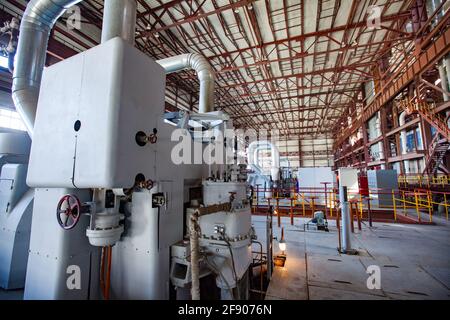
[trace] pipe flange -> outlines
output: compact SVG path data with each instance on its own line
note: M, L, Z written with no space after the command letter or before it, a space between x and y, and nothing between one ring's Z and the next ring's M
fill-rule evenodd
M124 230L124 226L122 225L117 226L117 227L109 229L93 229L95 230L87 229L86 231L86 235L89 239L90 244L94 246L102 247L107 246L112 246L120 240L120 237Z

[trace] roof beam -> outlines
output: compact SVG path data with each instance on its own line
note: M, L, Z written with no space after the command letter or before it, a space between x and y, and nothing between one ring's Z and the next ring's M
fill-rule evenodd
M256 49L273 45L285 44L287 42L296 41L300 42L306 40L304 39L312 37L325 36L331 34L335 32L343 31L347 29L354 29L368 26L366 20L359 22L350 24L312 32L303 34L301 35L288 37L283 39L267 42L257 46L250 46L246 48L237 49L233 51L229 51L225 53L208 57L210 59L214 59L220 57L225 57L234 54ZM395 21L402 18L407 18L411 16L410 12L405 12L397 14L389 15L381 18L381 22L390 22Z
M171 24L165 25L161 27L151 30L142 31L137 37L138 38L149 36L174 27L189 23L195 22L195 21L227 10L234 9L249 5L256 0L242 0L237 2L233 3L220 7L215 10L203 13L198 14L194 14L185 18L185 19L177 21Z

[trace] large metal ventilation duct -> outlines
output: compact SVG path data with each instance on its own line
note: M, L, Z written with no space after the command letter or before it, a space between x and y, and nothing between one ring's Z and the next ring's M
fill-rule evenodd
M136 0L106 0L104 4L101 41L103 43L115 37L120 37L134 46L135 41L135 35L136 19L137 5Z
M199 54L193 53L188 54L184 54L156 61L159 64L164 68L167 74L187 69L192 69L196 71L200 83L199 104L199 113L204 113L214 111L214 71L206 58Z
M254 141L249 145L248 150L248 162L251 167L257 171L262 173L264 172L263 168L259 164L259 150L271 150L271 167L270 174L273 181L277 181L279 178L280 160L280 156L278 148L275 145L268 141Z
M82 0L31 0L28 4L24 13L21 23L15 66L13 76L12 97L17 110L21 116L31 138L33 133L33 128L37 105L42 74L45 64L47 47L50 31L59 17L71 6Z
M27 128L30 137L32 137L35 117L36 112L43 69L45 65L46 53L50 31L60 16L70 7L83 0L31 0L28 4L24 13L20 27L19 41L16 56L16 64L13 76L12 97L17 110L20 114ZM133 44L135 39L136 5L136 0L106 0L105 4L102 31L102 42L118 36Z
M83 0L31 0L27 6L21 22L19 40L16 56L16 64L13 77L12 97L16 107L26 126L30 137L32 137L43 69L45 65L46 53L50 31L60 16L70 7ZM186 69L195 69L200 82L199 113L214 111L214 72L208 61L200 54L190 53L156 61L169 73L175 72ZM105 4L102 31L102 43L118 35L134 45L136 16L136 0L107 0Z

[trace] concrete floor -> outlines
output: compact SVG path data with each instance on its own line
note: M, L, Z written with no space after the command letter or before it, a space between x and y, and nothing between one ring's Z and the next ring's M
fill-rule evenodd
M23 296L24 292L23 289L13 290L11 290L7 291L1 288L0 289L0 301L3 300L23 300Z
M303 231L303 224L309 220L301 218L295 220L295 226L290 226L288 218L282 218L282 225L285 229L285 239L287 243L287 259L285 267L276 267L266 295L266 299L324 300L331 299L373 300L380 299L450 299L450 224L443 219L435 218L436 225L414 225L375 223L371 229L365 222L361 231L356 230L352 237L352 247L360 253L355 256L338 254L338 238L335 221L329 221L330 232L311 230ZM369 290L366 285L369 275L365 272L369 265L379 266L381 273L381 289ZM253 216L253 222L259 241L265 243L265 217ZM280 231L274 218L274 235L280 239ZM278 245L275 240L274 245L275 254L278 249Z
M450 299L450 224L443 219L435 218L436 225L412 225L375 223L371 229L365 223L361 232L356 229L352 237L352 246L360 252L357 256L341 255L337 250L338 239L335 221L329 221L330 232L310 230L303 232L303 224L310 219L296 218L294 226L290 226L288 218L282 218L282 225L285 229L285 239L287 243L287 260L284 268L276 267L266 295L266 299L292 299L299 300L348 299L356 300L361 299ZM366 285L367 277L366 268L370 265L378 265L381 271L381 290L369 290ZM263 243L265 252L265 216L253 216L252 220L259 240ZM5 291L0 288L0 300L20 300L23 296L23 290ZM280 239L280 231L274 218L274 235ZM276 253L278 246L275 240L274 247Z

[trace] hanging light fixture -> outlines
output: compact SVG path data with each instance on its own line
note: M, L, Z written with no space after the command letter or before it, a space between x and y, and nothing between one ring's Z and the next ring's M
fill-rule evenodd
M284 228L282 228L281 231L281 238L279 242L279 248L282 252L282 255L285 255L286 247L286 241L284 239Z

